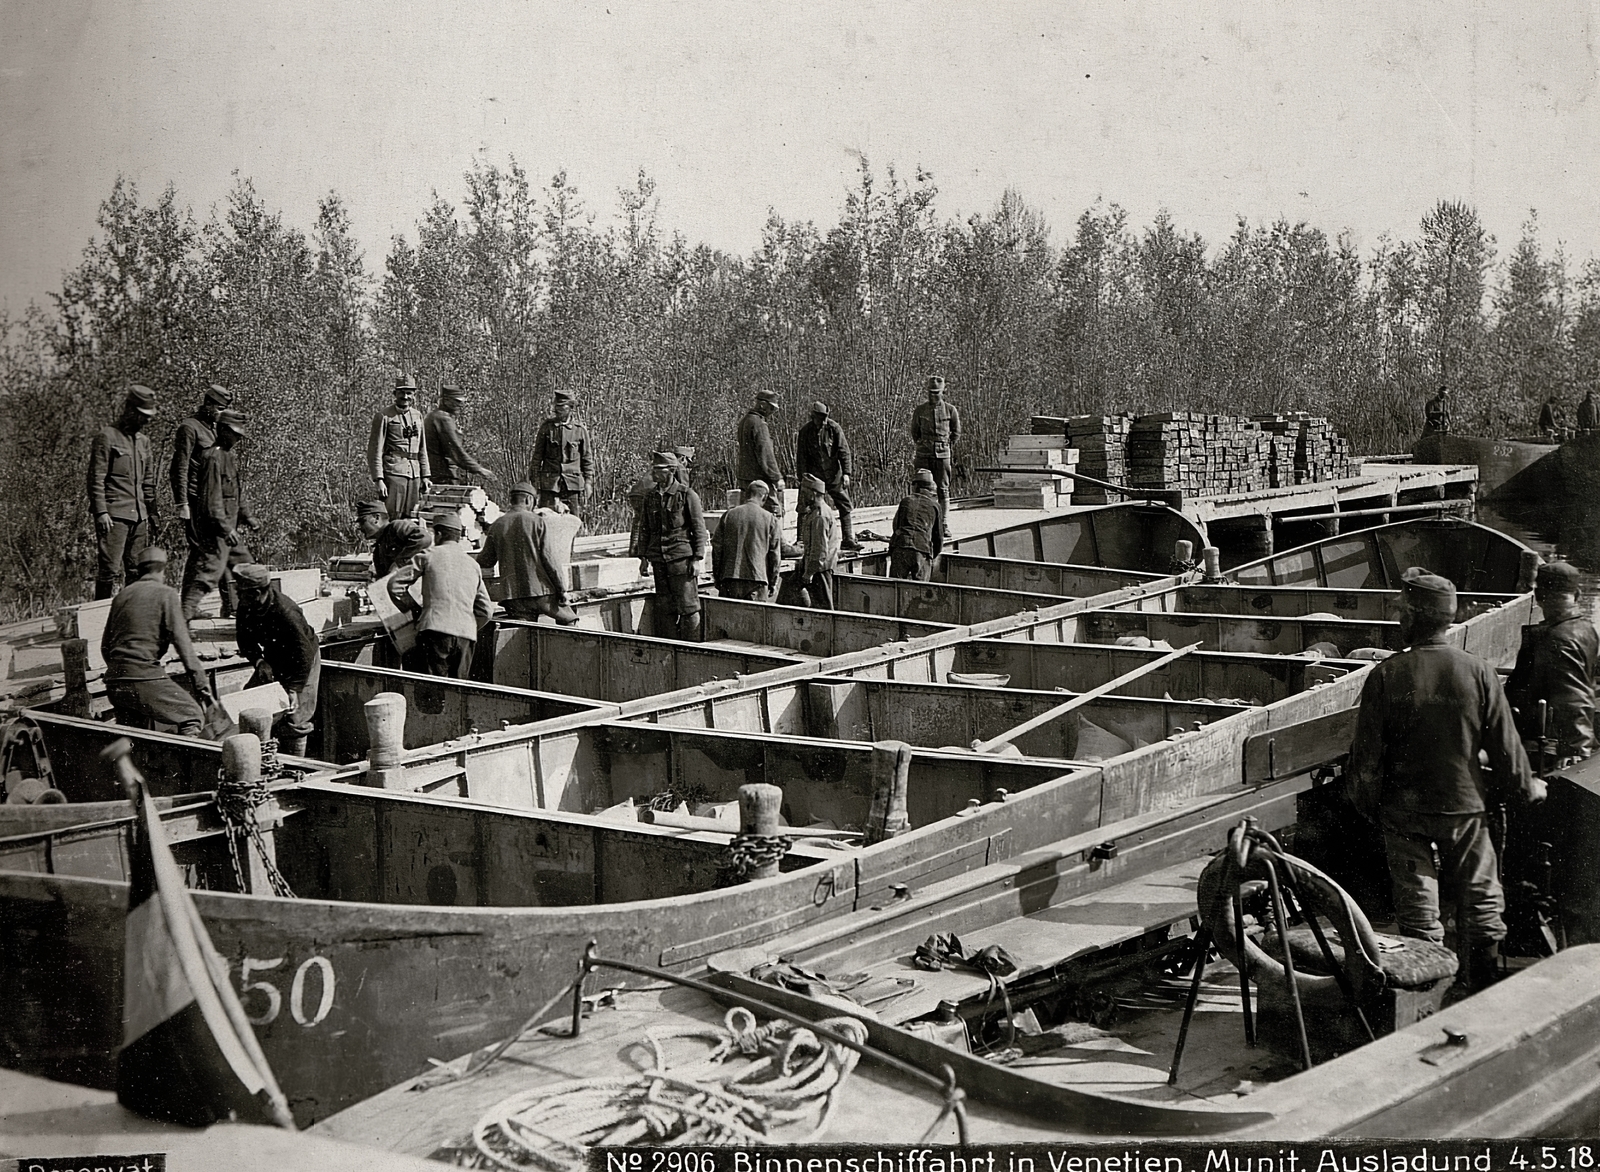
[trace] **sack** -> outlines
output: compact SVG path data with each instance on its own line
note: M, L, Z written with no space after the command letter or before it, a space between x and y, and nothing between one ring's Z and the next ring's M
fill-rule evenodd
M798 572L791 571L780 575L780 584L776 601L780 605L810 608L812 604L809 590L800 582Z

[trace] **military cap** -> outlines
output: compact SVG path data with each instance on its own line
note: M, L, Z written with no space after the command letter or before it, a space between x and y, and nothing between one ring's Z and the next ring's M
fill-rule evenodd
M230 409L225 409L218 413L217 423L219 427L226 426L237 434L242 435L246 433L247 416L242 412Z
M524 496L533 500L537 495L537 491L531 483L526 481L519 481L511 489L511 496Z
M458 384L452 380L448 380L441 383L439 392L442 397L462 398L464 393Z
M267 566L255 563L250 563L235 567L233 571L235 580L240 586L250 588L263 588L269 586L271 573Z
M141 571L156 567L164 567L168 561L168 554L165 549L155 546L148 546L137 556L136 565Z
M410 374L398 376L395 381L395 390L408 390L413 392L417 390L417 384L415 378Z
M569 392L565 390L556 390L553 396L553 402L558 405L565 404L570 404L574 402L574 396Z
M688 445L675 445L672 450L674 455L683 463L692 463L696 453L696 447Z
M819 494L826 492L826 484L819 478L809 474L802 477L800 482L802 487L814 493Z
M233 393L228 388L218 384L211 384L204 393L204 401L221 407L230 407L233 400Z
M1410 567L1402 574L1402 588L1405 599L1414 610L1447 619L1453 619L1457 609L1457 594L1455 585L1448 579L1435 574L1422 567Z
M140 384L133 384L129 387L126 400L127 404L142 413L148 415L154 415L156 408L156 393L150 388Z
M382 500L366 500L357 504L355 509L357 517L370 515L383 517L387 515L387 508Z
M1581 574L1577 567L1563 560L1541 564L1536 571L1535 585L1538 589L1577 594L1581 591Z
M464 525L458 513L453 510L439 510L433 517L431 523L434 528L457 533L464 533Z
M776 404L779 400L779 394L775 391L763 388L755 392L755 398Z
M942 392L945 388L945 379L941 376L934 376L927 377L925 386L927 391L938 391Z
M764 495L770 494L771 490L771 486L765 481L757 479L748 483L746 487L746 491L753 494Z
M916 470L912 477L912 481L915 485L936 488L936 481L931 470L924 468Z
M817 400L811 408L812 414L826 416L829 414L829 409L826 403Z
M652 467L676 468L679 464L679 458L671 451L658 451L653 453L651 459Z

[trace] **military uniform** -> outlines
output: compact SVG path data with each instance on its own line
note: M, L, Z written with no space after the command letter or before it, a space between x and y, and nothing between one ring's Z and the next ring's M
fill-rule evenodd
M169 729L187 737L200 735L204 713L194 697L169 676L162 661L169 647L175 647L197 691L209 687L203 666L194 650L177 591L167 586L161 576L167 560L164 551L149 549L141 553L140 568L146 573L120 591L112 602L101 642L107 694L120 723L137 728Z
M1576 413L1576 422L1578 430L1585 432L1593 431L1600 427L1600 414L1597 410L1592 390L1591 390L1579 404Z
M431 469L426 445L423 440L424 420L417 408L391 405L374 416L369 437L368 452L369 471L373 481L386 485L385 505L391 519L416 516L420 504L423 481L430 478Z
M446 540L414 556L415 575L409 580L421 579L422 606L417 619L418 643L412 654L412 668L435 676L468 679L479 629L490 619L492 608L480 567L459 540ZM436 529L452 531L436 521ZM461 531L458 526L453 531L458 539Z
M929 470L935 479L941 523L948 528L949 486L952 478L954 449L960 438L962 423L959 409L941 399L936 402L924 402L914 409L910 431L915 446L914 467ZM936 376L929 379L929 390L943 390L944 380Z
M643 501L634 555L650 564L654 585L658 633L674 632L680 637L692 638L698 631L700 608L695 563L705 558L706 543L702 504L695 491L673 480L664 486L654 485ZM657 461L656 467L676 468L677 460L669 455Z
M207 391L202 404L195 414L184 419L175 430L172 459L169 468L169 480L174 502L186 508L185 536L188 553L184 576L184 582L190 581L190 564L204 555L199 552L204 544L196 527L196 519L204 508L199 498L206 454L216 443L216 424L219 411L232 405L232 393L226 388L213 384ZM231 568L225 566L219 582L224 618L233 615L234 594Z
M517 503L490 526L476 561L486 572L498 566L505 593L501 606L511 618L531 620L549 614L559 625L572 625L579 620L567 605L566 584L558 571L549 518L555 515ZM531 500L534 494L531 484L523 484L513 491Z
M1445 433L1450 431L1452 424L1448 396L1445 390L1441 388L1440 392L1425 403L1425 430L1431 432Z
M1548 714L1547 736L1555 742L1556 759L1590 756L1595 748L1594 725L1594 682L1600 638L1591 620L1563 598L1561 606L1544 604L1544 622L1524 628L1521 649L1505 690L1516 711L1519 731L1527 741L1540 738L1539 701L1546 702ZM1541 566L1537 574L1540 588L1553 581L1559 591L1576 596L1580 586L1578 571L1564 562Z
M237 454L219 442L205 452L197 508L191 521L195 537L183 578L182 602L185 618L192 618L197 614L204 596L219 587L231 561L248 561L249 555L238 531L241 524L253 524L253 517L242 497L242 485ZM243 420L234 412L223 412L219 422L219 429L231 418L241 426Z
M799 518L799 537L804 549L803 558L798 568L798 578L807 589L813 609L833 610L834 583L833 578L841 547L840 524L838 514L820 482L813 476L801 484L810 491L810 499Z
M468 454L463 446L455 413L442 403L424 418L424 441L430 478L434 483L452 485L469 483L468 477L487 477L490 473L487 468Z
M784 512L783 489L783 472L767 419L759 408L752 406L740 420L737 429L737 444L738 450L736 470L741 489L747 489L751 483L760 480L771 488L765 508L781 519ZM769 392L758 392L757 397L767 404L776 403L776 396Z
M303 755L317 707L321 663L319 641L299 606L271 584L267 567L251 564L238 567L240 586L248 587L241 596L235 631L239 654L257 667L246 687L277 681L296 701L290 710L279 714L274 722L274 735L280 740L283 750L291 755Z
M552 417L543 421L537 434L533 464L529 471L529 480L539 489L538 504L549 508L559 498L571 512L577 512L592 487L595 470L590 433L585 425L573 419L563 420Z
M129 433L123 427L131 411L147 419L154 413L154 393L142 386L131 390L119 424L103 427L93 440L87 474L87 493L91 515L97 526L96 600L112 597L136 572L137 558L149 542L156 511L157 479L149 438L140 430ZM109 527L100 532L101 517L109 517Z
M823 483L838 512L842 548L851 549L859 548L855 539L852 518L853 506L845 481L854 475L853 457L842 426L828 415L825 404L817 403L813 409L812 418L800 428L797 439L796 478L812 475Z
M895 515L889 548L891 577L925 581L930 579L934 562L942 551L942 524L931 475L924 471L918 474L927 477L924 491L918 491L902 499Z
M749 601L766 602L772 587L776 585L781 563L781 538L777 518L765 508L764 503L752 499L724 512L712 540L713 574L719 596Z

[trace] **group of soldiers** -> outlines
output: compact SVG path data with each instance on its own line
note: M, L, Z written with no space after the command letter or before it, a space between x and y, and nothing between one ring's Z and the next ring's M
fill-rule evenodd
M1600 430L1600 407L1596 404L1593 390L1589 390L1576 407L1573 425L1569 426L1564 409L1555 396L1549 396L1541 407L1536 424L1537 434L1551 441L1558 442L1573 433L1589 433ZM1424 404L1424 430L1430 432L1447 433L1453 430L1451 395L1448 386L1440 386L1438 392Z

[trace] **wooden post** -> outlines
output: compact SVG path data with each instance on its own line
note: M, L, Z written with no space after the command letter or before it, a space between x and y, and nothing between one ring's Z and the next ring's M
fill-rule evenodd
M382 693L364 705L369 735L369 768L367 784L388 789L407 789L403 762L406 703L404 696L396 693Z
M868 845L898 836L910 829L907 811L907 792L912 749L909 744L899 741L886 741L873 744L871 763L871 775L873 783L873 796L865 832L865 840Z
M85 718L90 716L90 707L87 681L88 661L88 641L81 638L71 638L62 643L62 653L66 692L59 710L65 714Z
M768 838L777 837L780 832L779 817L784 793L779 786L759 784L745 784L739 788L740 834ZM779 874L780 860L775 860L750 869L745 876L749 880L770 878Z
M222 743L222 767L225 781L232 786L256 786L261 782L261 742L255 734L247 732L226 737ZM258 895L271 894L272 888L265 862L255 847L252 836L244 836L235 843L244 866L246 893ZM254 808L252 816L267 833L262 834L262 841L269 859L275 864L275 840L270 831L277 821L278 808L274 800Z

